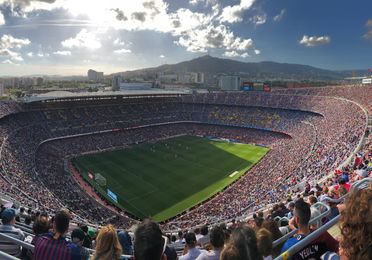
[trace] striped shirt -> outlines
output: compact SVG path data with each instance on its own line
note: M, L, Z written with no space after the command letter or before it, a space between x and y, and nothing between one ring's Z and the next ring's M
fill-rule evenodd
M34 260L80 260L80 251L77 246L72 243L67 241L63 236L58 239L54 239L52 233L48 233L38 238L35 244L34 256Z
M21 247L6 239L0 237L0 251L2 251L8 254L15 256L19 256L21 253ZM23 241L25 237L24 233L19 229L11 225L0 225L0 233L4 234Z

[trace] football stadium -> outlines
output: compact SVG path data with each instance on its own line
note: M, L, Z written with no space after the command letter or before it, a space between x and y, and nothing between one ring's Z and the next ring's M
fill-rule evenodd
M338 204L353 203L347 199L349 189L367 192L371 173L371 138L370 134L372 105L372 87L341 86L312 89L284 89L271 92L213 92L201 94L81 95L74 97L56 97L23 103L11 101L1 101L1 190L4 197L28 214L51 214L68 208L74 225L88 227L90 234L110 223L119 230L127 230L133 237L133 229L145 219L152 218L173 243L172 247L181 255L184 245L177 237L192 231L201 237L207 237L206 230L229 232L240 223L247 222L256 227L271 220L282 234L272 239L274 250L297 231L287 228L295 197L318 198L313 206L319 214L311 218L310 223L316 223L318 229L311 233L316 238L331 230L337 235L337 226L340 216L335 210ZM305 240L284 252L291 256L309 246L311 240ZM23 216L14 224L32 238L32 228L22 223ZM12 238L21 246L32 251L35 245Z
M269 0L0 0L0 260L372 260L372 1Z

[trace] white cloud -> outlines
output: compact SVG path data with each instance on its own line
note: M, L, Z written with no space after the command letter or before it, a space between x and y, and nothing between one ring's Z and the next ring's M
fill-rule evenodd
M372 19L369 19L366 23L366 27L368 27L369 28L367 32L363 35L363 38L368 39L372 39Z
M331 39L329 36L310 36L304 35L302 39L298 42L301 44L307 47L313 47L328 44L330 43Z
M256 55L262 54L261 53L261 51L257 49L254 50L254 51Z
M115 44L113 45L121 46L125 46L125 42L120 40L118 37L117 39L115 39L113 43Z
M21 57L23 56L18 55L13 57L12 56L12 60L21 62L21 61L25 60Z
M117 49L119 50L114 50L114 53L119 54L125 54L133 52L129 49Z
M217 3L217 0L190 0L189 3L191 5L197 5L203 3L205 3L205 5L213 5Z
M220 17L221 22L234 23L243 21L243 18L245 11L249 10L255 1L256 0L241 0L239 5L227 6L223 8L222 13Z
M8 59L6 60L5 60L1 63L6 64L12 64L14 63L10 60Z
M101 41L105 42L106 33L113 29L117 31L123 30L128 31L150 31L164 33L171 35L174 39L174 43L185 48L189 52L206 52L210 49L218 49L229 52L234 50L241 55L248 49L253 47L253 41L249 37L245 39L235 36L229 24L243 21L243 16L245 12L251 8L255 0L240 0L238 4L224 7L215 0L193 0L188 2L191 4L197 4L202 3L207 10L203 12L191 10L187 8L180 8L174 11L169 10L169 4L164 0L145 0L127 1L119 0L89 1L88 6L86 1L66 0L46 0L42 2L26 0L28 3L23 9L25 13L35 10L44 10L63 9L70 13L71 17L81 17L80 14L87 18L91 26L98 28L93 31L83 29L75 36L62 41L62 46L69 49L76 48L84 48L94 50L102 47ZM129 49L129 45L118 37L111 44L119 49ZM262 19L256 22L262 23Z
M28 45L31 43L29 39L23 39L15 38L11 35L4 34L1 38L0 41L0 48L20 48L24 46L24 45Z
M96 34L91 32L88 32L87 29L83 29L73 38L69 38L62 42L62 46L71 49L75 47L78 48L85 48L93 50L101 48L102 45L101 45L100 41L96 38Z
M31 43L29 39L25 39L15 38L11 35L4 34L0 39L0 56L9 57L11 60L16 61L23 61L23 59L20 53L14 50L15 49L19 49L26 45L28 45Z
M166 57L162 54L163 55L158 56L163 59L164 58Z
M0 13L0 26L5 24L5 19L1 11Z
M263 13L264 14L255 15L251 18L250 19L251 22L257 26L266 23L267 15Z
M238 52L233 50L234 51L225 51L223 55L227 57L240 57L244 58L249 57L249 54L247 52L241 53Z
M33 57L33 52L28 52L26 55L29 57Z
M278 15L274 16L273 20L276 22L277 22L281 21L285 13L285 9L282 9Z
M53 52L53 54L63 56L71 56L71 51L59 51L61 50Z
M230 52L233 50L237 52L243 52L247 50L253 46L253 42L252 39L242 39L239 37L235 37L232 31L231 31L224 25L221 24L217 26L209 25L205 28L201 28L191 31L186 34L182 35L176 43L181 46L186 47L187 50L191 52L207 52L208 48L222 49Z

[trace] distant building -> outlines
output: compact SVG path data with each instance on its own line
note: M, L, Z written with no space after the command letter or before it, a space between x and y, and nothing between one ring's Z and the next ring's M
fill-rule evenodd
M192 73L186 73L184 74L182 73L178 75L178 82L184 84L193 83L194 79Z
M43 84L44 80L42 77L34 77L33 80L33 85L36 86L41 86Z
M4 94L4 84L2 83L0 83L0 96L3 96Z
M94 70L90 69L89 69L87 74L88 78L89 81L96 82L103 81L104 77L104 73L102 72L98 72Z
M120 85L122 82L122 77L118 75L114 75L116 76L113 76L112 81L112 89L113 91L117 91L120 90Z
M370 78L366 78L362 79L362 85L372 85L372 77Z
M204 73L200 72L194 72L196 73L192 73L193 77L193 83L202 84L204 83Z
M103 81L104 79L104 73L102 72L97 72L97 81Z
M178 81L178 75L176 74L167 74L160 72L162 73L158 73L157 77L157 81L158 80L163 83L170 83Z
M149 82L123 82L119 84L119 87L121 91L130 90L148 90L152 88L153 87L153 83Z
M222 90L232 91L236 91L240 90L240 77L238 76L229 76L223 75L225 76L220 76L219 81L219 86L221 89Z

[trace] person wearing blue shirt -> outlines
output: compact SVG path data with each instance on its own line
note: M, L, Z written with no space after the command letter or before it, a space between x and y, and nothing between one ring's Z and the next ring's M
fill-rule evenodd
M298 227L296 234L292 237L288 239L285 243L282 248L281 253L283 253L302 240L311 233L309 226L311 215L310 205L303 200L304 199L300 199L294 203L295 205L293 213L294 215L290 222ZM319 259L321 255L322 255L328 251L338 252L338 243L327 231L325 233L295 254L289 259L294 260L315 259Z

